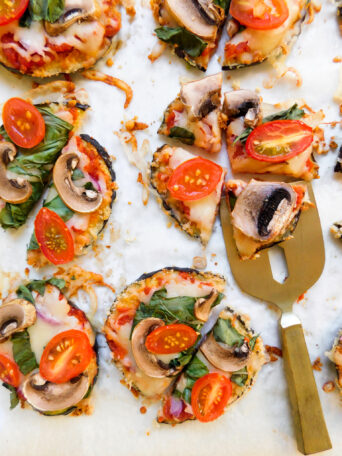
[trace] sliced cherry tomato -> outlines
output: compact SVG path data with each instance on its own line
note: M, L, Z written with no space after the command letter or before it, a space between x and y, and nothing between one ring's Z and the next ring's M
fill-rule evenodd
M18 366L13 360L6 356L2 354L0 354L0 381L1 381L12 386L16 388L19 386L20 380L20 372Z
M5 25L14 21L18 19L23 15L27 8L30 0L4 0L0 2L0 26Z
M73 329L62 332L53 337L48 343L45 348L42 355L39 368L41 376L48 381L55 383L64 383L75 377L79 376L88 366L94 355L94 352L87 336L83 331Z
M312 128L300 121L296 120L276 120L260 125L251 132L246 141L246 151L248 155L258 160L277 163L285 161L301 153L309 147L313 140L313 135Z
M200 157L197 157L186 161L179 165L173 172L169 180L167 187L173 198L183 201L194 201L205 197L214 191L221 178L222 172L221 166Z
M232 385L230 380L225 376L218 373L209 373L197 380L193 387L191 395L191 404L194 414L199 421L204 422L212 421L222 415L232 393Z
M265 30L277 28L285 22L289 15L289 11L285 0L232 0L230 6L230 13L239 23L244 25L253 29Z
M193 328L184 324L171 324L169 325L161 326L152 331L147 337L144 344L149 352L157 354L170 354L179 353L193 346L197 340L198 334Z
M11 140L17 145L23 148L32 148L38 144L44 139L45 133L45 123L43 117L35 106L19 98L11 98L4 105L2 116L5 129Z
M42 207L38 213L34 223L36 239L41 250L45 257L53 264L64 264L70 262L74 257L74 244L72 235L69 229L60 216L46 207Z

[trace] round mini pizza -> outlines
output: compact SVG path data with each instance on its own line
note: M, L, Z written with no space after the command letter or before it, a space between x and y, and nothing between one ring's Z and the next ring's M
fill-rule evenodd
M254 335L243 318L226 307L223 301L225 282L221 276L208 272L172 267L144 275L124 290L116 299L104 327L104 332L115 363L124 375L124 381L128 388L150 400L162 400L163 407L158 418L159 422L176 423L190 419L197 418L202 421L210 421L219 417L227 406L243 394L252 384L256 374L264 362L261 338ZM201 419L203 412L200 402L206 389L209 402L203 406L210 414ZM213 395L210 391L219 395L220 401L213 403Z
M33 0L12 0L0 3L0 62L8 68L22 73L37 77L48 77L62 73L70 73L93 66L97 60L103 56L109 48L113 37L120 30L121 22L120 14L117 9L118 0L48 0L44 2Z
M86 253L88 247L94 243L105 226L110 216L112 204L115 199L116 193L115 175L108 153L96 140L87 135L83 134L79 136L73 136L64 148L53 169L53 178L43 205L36 217L34 224L34 232L29 243L27 258L28 264L40 268L50 263L58 265L68 263L75 257Z
M24 284L2 301L0 308L0 379L10 392L10 401L12 409L20 402L23 407L29 406L44 415L58 415L87 413L89 409L88 399L96 380L98 369L94 332L84 313L68 300L62 292L65 284L63 279L52 278L48 280L34 280Z

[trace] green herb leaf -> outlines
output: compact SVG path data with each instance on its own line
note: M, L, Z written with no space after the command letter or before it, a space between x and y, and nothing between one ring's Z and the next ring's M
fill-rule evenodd
M19 403L19 399L16 388L6 383L2 383L3 386L10 391L10 408L11 410L15 408L18 404Z
M188 388L185 388L182 394L182 399L183 397L184 401L190 404L191 403L191 399L192 389Z
M214 336L217 341L224 343L231 347L236 346L241 346L244 341L244 336L239 333L235 328L233 328L229 319L225 319L219 318L214 328Z
M96 190L93 184L91 183L93 182L87 182L84 186L85 189L87 190L91 190L96 191Z
M29 244L27 249L30 250L39 250L40 248L35 235L35 232L32 233Z
M51 23L56 22L62 14L64 12L65 2L64 0L30 0L29 7L25 13L25 17L20 23L21 26L30 26L32 21L40 21L45 20Z
M158 38L163 41L177 46L181 50L193 58L199 57L207 46L207 43L197 36L182 27L174 27L163 26L154 30Z
M79 180L80 179L84 178L84 175L82 171L80 170L82 169L77 168L73 171L72 176L72 180L75 181Z
M251 351L253 351L256 343L257 338L258 340L259 334L258 334L254 336L250 339L250 340L248 344Z
M213 3L219 6L226 11L228 8L230 4L230 1L232 0L213 0Z
M179 366L183 366L187 364L191 360L192 356L192 352L193 350L191 348L186 351L182 352L178 357L171 359L170 363L169 364L171 368L178 368Z
M175 126L170 129L169 137L178 139L184 143L189 145L193 145L195 140L195 136L194 133L182 127L176 126Z
M271 121L278 120L297 120L301 119L304 115L306 111L299 109L297 104L295 104L288 109L280 111L276 113L270 115L263 118L262 122L263 124ZM234 144L239 141L245 143L249 135L253 130L252 128L248 127L234 140Z
M26 286L22 285L21 284L16 292L18 297L19 298L24 299L34 304L35 302L31 292Z
M44 202L44 207L45 207L51 210L59 215L65 222L71 219L74 214L74 212L66 206L58 194L56 197L51 200L47 202Z
M64 0L45 0L45 4L44 19L49 22L52 23L56 22L60 17L64 11Z
M248 374L247 367L245 367L235 372L231 375L231 381L232 381L239 386L243 387L246 383L248 378Z
M13 355L14 359L18 366L21 372L26 375L39 366L36 359L35 355L31 348L29 332L25 330L20 332L14 333L11 338L12 343Z
M65 289L66 283L64 279L61 279L53 277L46 282L60 289L61 290L63 290L64 287Z
M230 210L233 211L237 200L237 197L233 194L234 193L230 191L228 194L229 200Z
M202 377L208 373L209 373L209 371L206 365L196 356L195 355L191 362L187 367L185 371L186 376L196 380L197 379Z

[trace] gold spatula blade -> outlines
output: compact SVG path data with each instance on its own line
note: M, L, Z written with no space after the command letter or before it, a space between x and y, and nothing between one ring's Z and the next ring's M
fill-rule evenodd
M294 234L294 238L279 244L284 250L288 271L288 276L284 282L280 283L274 280L267 250L261 251L259 259L242 261L239 256L233 236L233 230L230 213L225 198L221 199L220 210L221 223L228 258L233 276L241 289L246 293L265 301L271 302L279 307L283 313L280 322L283 345L284 364L288 384L290 401L293 414L298 448L304 454L311 454L326 450L332 447L326 426L310 361L304 337L303 329L297 316L292 313L292 306L296 299L316 282L320 276L324 267L325 259L324 246L320 221L311 184L307 183L310 200L315 206L306 211L303 211Z

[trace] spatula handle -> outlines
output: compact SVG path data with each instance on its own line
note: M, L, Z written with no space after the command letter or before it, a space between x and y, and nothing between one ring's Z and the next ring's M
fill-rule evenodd
M292 313L284 313L280 321L281 330L283 342L283 353L285 369L296 434L298 449L302 454L311 454L323 451L332 448L331 443L325 422L319 397L308 352L304 337L303 328L297 316Z

